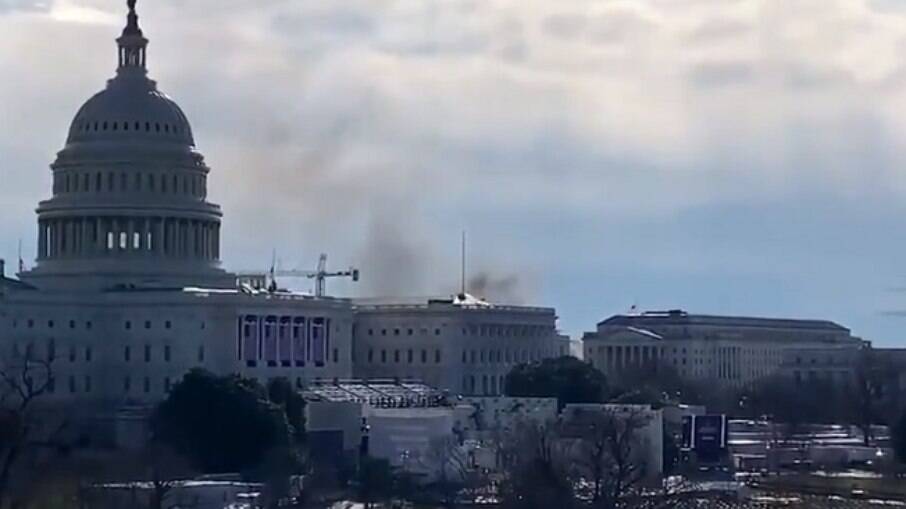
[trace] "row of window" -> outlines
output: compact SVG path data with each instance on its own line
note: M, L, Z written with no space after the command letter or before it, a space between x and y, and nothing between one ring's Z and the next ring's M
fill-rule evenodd
M392 329L392 334L395 336L400 336L402 330L399 328ZM406 331L406 335L410 336L414 336L414 329L409 327ZM388 329L380 329L380 336L388 336ZM434 332L435 337L441 335L441 329L435 327ZM368 336L372 336L376 333L374 329L368 328ZM421 334L424 335L428 334L429 328L421 328Z
M31 329L36 327L37 323L34 319L27 319L25 324L27 328ZM149 320L145 320L142 324L144 329L149 330L153 328L153 321ZM130 319L123 322L123 326L125 330L131 330L133 327L133 323ZM169 320L164 320L162 325L164 329L168 330L172 329L172 322ZM54 320L48 320L46 323L46 328L50 329L54 329L57 324ZM77 329L79 324L74 320L69 320L68 325L69 329ZM91 330L93 325L91 321L85 321L83 327L86 330ZM18 328L19 324L19 319L13 319L12 324L12 328ZM200 322L200 329L205 330L206 326L205 322Z
M34 343L27 343L23 352L18 343L14 343L12 349L13 358L38 359L38 352L36 352ZM47 348L46 357L48 361L52 361L56 359L56 343L53 338L47 342ZM68 361L72 363L76 362L79 358L77 346L71 345L68 350ZM172 359L172 349L170 345L163 345L162 350L162 358L164 362L170 362ZM153 357L152 353L153 347L149 344L145 344L143 350L143 356L144 362L151 362ZM123 360L126 362L131 362L133 357L131 344L123 346ZM92 362L93 358L93 351L92 347L88 346L83 349L83 357L85 362ZM203 363L205 359L205 352L204 345L200 345L197 350L196 359L198 363Z
M80 132L102 131L121 132L140 132L170 134L182 134L187 130L177 124L173 124L156 122L122 121L91 121L81 120L76 126L76 130Z
M36 325L36 321L33 319L26 319L26 327L30 329L34 328ZM75 329L78 327L78 323L74 320L70 320L68 323L68 327L71 329ZM47 329L52 329L56 326L56 322L53 320L48 320L46 324ZM83 326L85 330L92 330L92 321L86 321ZM18 328L19 324L19 319L12 319L12 328Z
M554 355L549 351L537 349L533 350L524 349L520 350L499 349L493 350L463 350L461 361L464 364L491 364L527 362L535 362L547 357L551 357Z
M406 362L409 364L413 364L415 360L415 351L411 348L406 351ZM428 350L421 348L419 357L421 364L428 364ZM434 352L433 360L435 364L440 364L442 359L441 349L436 349ZM367 355L368 363L375 363L375 349L369 348ZM401 363L401 351L398 349L393 351L393 363ZM388 355L387 350L380 350L380 363L387 363Z
M57 194L83 192L140 192L144 191L187 195L202 198L206 196L204 175L188 174L184 171L179 174L162 174L134 172L96 172L92 173L84 172L76 173L70 170L55 172L53 180L53 193Z
M85 375L82 379L81 385L78 379L75 375L68 376L68 392L73 394L81 392L84 393L91 393L93 388L92 379L91 375ZM152 392L152 384L151 377L145 376L142 381L142 392L147 394ZM132 392L132 378L126 375L123 380L123 392L128 394ZM162 387L163 392L169 392L172 386L170 377L164 377L162 380ZM47 392L51 394L55 392L55 379L51 378L48 382L47 387Z
M546 326L524 325L505 325L484 324L480 325L470 325L461 329L462 336L517 337L541 337L553 332L554 328ZM413 336L415 332L415 328L395 328L389 329L383 328L378 331L381 336L387 336L388 332L395 336L403 335L403 330L407 336ZM370 328L366 330L369 336L374 336L376 333L376 329ZM442 333L440 327L433 330L435 336L438 336ZM422 335L428 334L428 328L420 328Z

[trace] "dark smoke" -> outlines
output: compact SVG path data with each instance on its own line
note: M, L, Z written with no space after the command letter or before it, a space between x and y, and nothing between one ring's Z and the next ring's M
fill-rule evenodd
M530 293L523 279L516 274L512 274L496 277L483 271L468 279L467 292L477 297L485 299L492 303L505 304L526 304L530 299Z

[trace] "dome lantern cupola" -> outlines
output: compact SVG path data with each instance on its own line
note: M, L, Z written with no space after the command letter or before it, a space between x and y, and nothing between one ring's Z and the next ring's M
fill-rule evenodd
M128 0L129 12L127 18L127 24L123 31L122 35L117 40L119 48L118 58L119 62L118 73L128 70L139 70L144 73L146 70L146 50L148 41L144 36L138 24L138 16L135 10L136 0Z

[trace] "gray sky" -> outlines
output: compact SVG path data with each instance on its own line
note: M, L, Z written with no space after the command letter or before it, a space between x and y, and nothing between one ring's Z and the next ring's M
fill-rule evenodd
M498 299L557 306L563 330L575 334L634 304L644 309L683 308L691 311L834 319L880 344L906 346L906 318L888 312L906 308L906 271L901 260L906 248L906 156L906 4L890 0L648 0L603 1L543 0L405 1L139 0L140 21L148 38L151 75L188 113L199 146L213 169L209 196L225 208L224 259L229 269L265 269L275 248L285 266L312 266L321 250L330 253L332 266L358 265L364 272L360 285L331 282L336 294L451 293L459 283L459 232L469 230L470 272L482 279L482 292ZM124 0L0 0L0 255L14 260L19 237L30 259L34 250L34 206L51 191L49 166L79 105L111 78L115 65L114 39L124 25Z

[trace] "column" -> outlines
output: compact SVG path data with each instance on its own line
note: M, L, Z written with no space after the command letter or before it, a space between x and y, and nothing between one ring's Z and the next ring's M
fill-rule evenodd
M199 243L199 225L198 221L190 221L190 257L194 259L198 259Z
M219 260L220 250L220 231L221 227L220 223L215 223L214 242L214 256L215 260Z
M176 239L176 252L179 257L185 257L185 231L182 219L175 219Z
M205 221L202 225L202 241L203 251L202 255L205 260L210 260L210 225Z
M80 240L79 245L79 256L82 257L86 256L88 249L85 248L90 244L90 238L88 230L88 220L84 217L78 219L79 225L79 236Z
M44 255L44 237L45 239L44 230L44 225L42 221L38 221L38 225L37 254L37 259L43 259Z
M159 218L157 228L158 233L156 241L154 248L159 256L163 256L165 253L165 219L163 218Z
M95 248L98 253L102 253L106 251L107 244L107 236L105 232L104 226L104 222L103 218L99 217L95 219L96 237L96 244Z
M121 222L119 218L115 217L111 219L110 232L112 237L113 243L112 251L118 254L121 248L120 239L120 226Z
M142 242L143 252L145 255L149 255L151 250L155 247L153 242L151 238L151 219L147 217L144 220L144 225L142 229Z
M135 227L135 223L134 219L129 218L131 219L127 219L127 231L126 246L126 250L131 252L135 250L134 237L136 232Z

